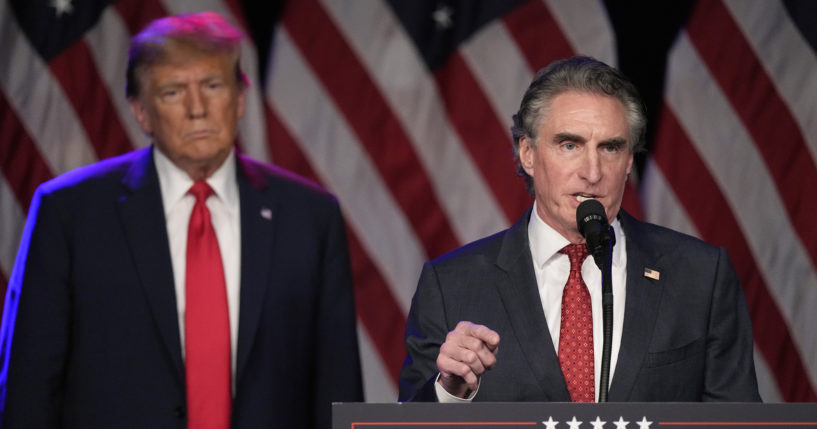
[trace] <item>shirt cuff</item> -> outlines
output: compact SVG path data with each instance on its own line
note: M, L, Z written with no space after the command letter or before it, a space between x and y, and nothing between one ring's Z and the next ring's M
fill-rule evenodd
M449 393L445 389L439 382L440 374L438 373L434 383L437 399L439 403L470 403L476 395L479 389L481 382L481 377L478 377L478 384L476 389L466 398L460 398Z

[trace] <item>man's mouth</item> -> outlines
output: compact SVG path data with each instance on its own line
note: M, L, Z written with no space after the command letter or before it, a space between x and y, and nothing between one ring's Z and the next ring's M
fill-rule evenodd
M209 129L204 129L202 130L196 130L185 133L184 137L188 140L192 140L205 138L209 138L217 134L215 130Z
M597 199L596 195L580 193L575 195L576 199L581 203L588 200L593 199Z

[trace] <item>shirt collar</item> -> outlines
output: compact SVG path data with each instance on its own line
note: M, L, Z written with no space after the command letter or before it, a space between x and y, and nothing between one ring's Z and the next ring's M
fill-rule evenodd
M155 165L159 179L165 215L169 213L173 206L183 198L193 184L193 180L160 151L154 145L153 152ZM221 200L228 211L232 214L236 214L239 201L238 197L236 173L235 156L234 151L230 151L229 155L222 164L206 181L214 191L215 195Z
M570 243L569 241L541 219L538 214L537 207L535 200L528 225L528 231L529 243L534 265L538 268L542 268L546 262L558 254L559 250ZM621 261L623 245L619 245L624 242L625 237L619 221L616 217L612 223L616 239L616 244L613 248L613 266L618 266Z

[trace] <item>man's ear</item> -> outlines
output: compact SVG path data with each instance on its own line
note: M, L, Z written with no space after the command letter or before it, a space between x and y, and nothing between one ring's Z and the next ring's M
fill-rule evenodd
M633 166L634 161L634 157L632 153L631 153L629 157L628 164L626 170L625 182L628 180L631 174Z
M243 117L245 111L246 103L246 96L249 89L249 85L244 83L239 89L237 100L237 117L239 118Z
M152 129L145 106L137 97L128 99L130 109L143 131L148 135L152 135Z
M535 150L531 145L531 141L529 137L524 136L519 139L519 155L520 163L523 169L529 176L533 176L534 167L533 169L534 162Z

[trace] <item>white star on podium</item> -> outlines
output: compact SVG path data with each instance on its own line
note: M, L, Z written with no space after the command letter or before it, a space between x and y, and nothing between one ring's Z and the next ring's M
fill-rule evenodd
M552 420L552 416L549 416L549 417L548 421L542 421L542 422L546 427L546 429L556 429L556 425L560 422Z
M637 422L639 429L650 429L650 425L654 422L650 421L647 421L645 416L643 416L641 421Z
M597 416L596 420L591 422L593 429L603 429L606 422L605 421L601 421L599 416Z
M626 429L629 422L622 419L624 418L620 416L619 420L614 422L612 422L616 425L616 429Z
M574 415L572 419L573 420L566 422L570 427L569 429L579 429L582 422L583 421L577 421L576 417Z

